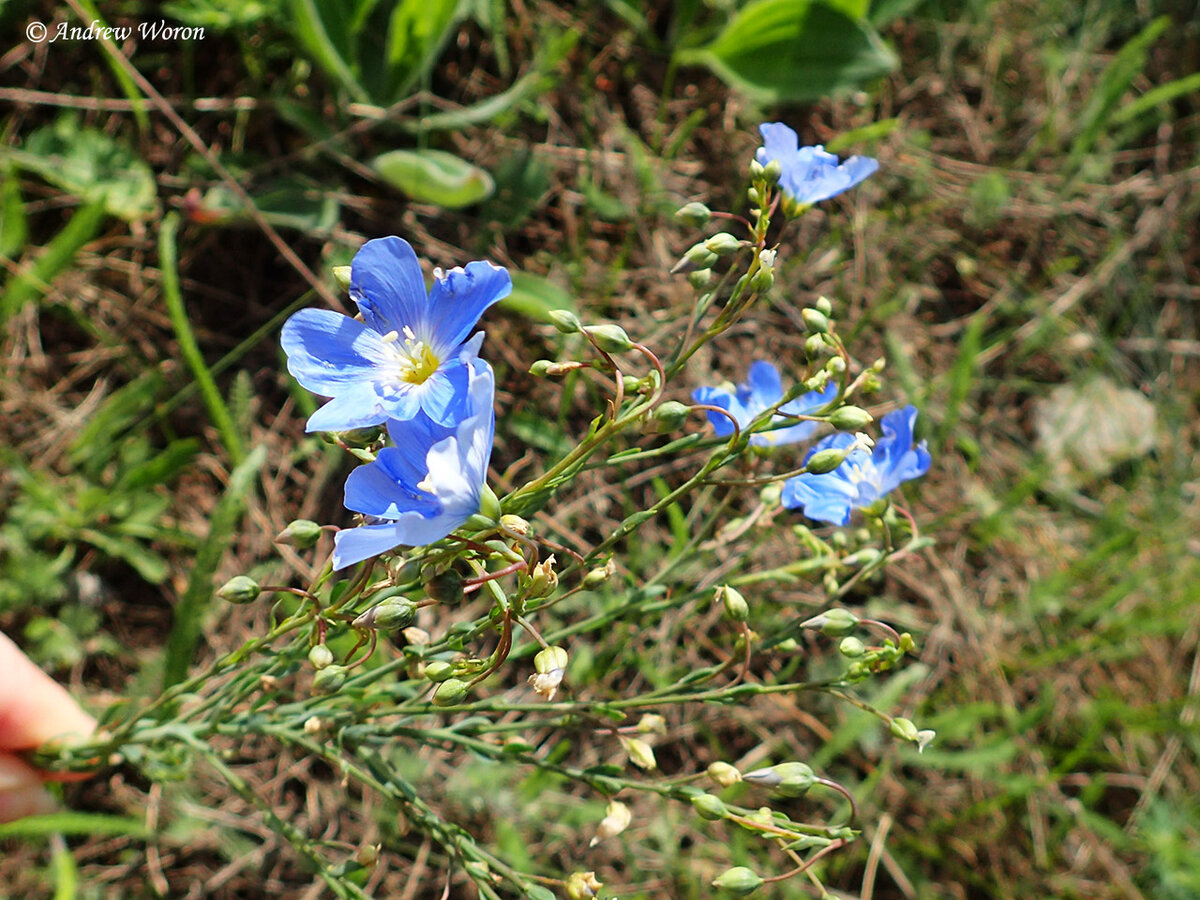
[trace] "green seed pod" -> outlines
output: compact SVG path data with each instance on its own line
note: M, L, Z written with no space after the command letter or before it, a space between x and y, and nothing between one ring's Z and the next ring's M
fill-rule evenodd
M702 227L711 219L711 211L705 204L694 201L686 204L675 212L675 218L682 224L693 227Z
M306 550L315 546L321 536L322 530L320 525L313 521L305 519L298 519L291 522L275 539L275 543L294 546L298 550Z
M713 794L702 793L691 797L691 803L701 817L713 821L720 820L728 817L729 811L723 802Z
M749 868L739 866L728 869L711 884L719 889L731 892L737 896L747 896L759 888L764 882L762 878Z
M237 604L244 604L249 603L256 599L261 592L259 585L249 577L242 574L231 579L217 591L217 596L226 601Z
M829 423L839 430L848 431L859 431L872 422L874 418L865 410L856 406L843 406L832 413L829 418Z
M744 623L748 620L749 612L748 604L742 594L734 588L726 585L721 585L716 588L714 600L722 603L724 607L724 612L727 618L736 623Z
M336 693L345 683L348 677L348 670L345 666L337 665L330 665L319 670L314 677L312 688L314 694L323 695Z
M334 659L332 651L324 644L317 644L311 648L308 654L308 658L311 665L317 670L323 670L332 664Z
M578 318L573 312L563 309L555 309L550 311L546 314L550 322L560 333L567 334L578 333L582 328L582 324Z
M829 448L824 450L819 450L810 457L805 465L805 472L813 474L825 474L838 468L845 460L848 454L845 449Z
M614 324L601 324L603 325L587 326L583 330L603 352L612 354L625 352L633 348L633 343L623 328Z
M440 683L434 693L431 700L433 705L439 707L446 707L456 705L465 699L470 689L470 685L465 681L452 677Z

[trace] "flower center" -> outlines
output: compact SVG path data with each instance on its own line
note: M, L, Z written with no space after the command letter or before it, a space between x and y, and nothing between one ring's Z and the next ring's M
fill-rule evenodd
M422 384L439 368L440 361L428 344L417 338L410 327L404 326L403 333L392 331L382 337L383 343L391 348L397 368L397 376L400 381L413 384Z

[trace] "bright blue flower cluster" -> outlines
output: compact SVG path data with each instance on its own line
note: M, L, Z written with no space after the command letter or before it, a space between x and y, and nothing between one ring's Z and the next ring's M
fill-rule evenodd
M751 364L746 382L738 384L732 391L722 386L712 387L706 386L695 389L692 395L694 401L727 410L733 421L727 416L713 411L706 413L718 436L724 437L733 433L733 422L741 429L745 429L753 420L780 402L784 394L780 373L770 362L759 360ZM815 432L818 423L811 421L800 421L790 426L754 434L750 439L750 445L761 447L779 446L806 440ZM822 392L810 392L778 407L779 413L791 415L811 415L836 397L837 385L831 382ZM787 421L786 415L775 415L771 420L772 425Z
M790 206L785 212L793 214L812 204L831 198L858 184L878 170L878 162L873 158L853 156L840 163L836 155L825 151L822 145L800 147L796 132L784 123L763 123L759 129L763 139L763 147L759 148L756 155L757 161L764 166L777 159L781 167L779 184Z
M382 449L375 461L354 471L346 483L345 505L367 517L368 525L337 533L333 564L336 570L402 545L421 546L439 540L463 524L480 506L494 434L494 376L489 365L478 357L484 333L469 336L483 311L512 291L508 271L481 260L447 272L438 270L428 293L417 257L409 244L396 236L368 241L353 258L350 292L363 321L328 310L302 310L291 317L282 330L289 371L306 389L333 398L309 418L307 431L343 431L385 423L394 446Z
M851 448L844 461L833 471L823 474L803 473L787 481L783 488L781 501L787 508L800 509L810 518L838 525L848 524L852 510L869 508L903 482L919 477L928 471L931 461L925 442L913 447L913 428L918 413L915 407L909 406L884 415L881 424L883 435L870 452L860 444L861 439L844 432L834 433L821 441L806 455L805 462L822 450Z

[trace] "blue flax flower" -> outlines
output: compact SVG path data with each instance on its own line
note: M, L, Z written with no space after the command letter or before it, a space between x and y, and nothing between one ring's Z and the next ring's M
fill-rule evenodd
M782 399L784 392L780 374L771 363L761 360L751 363L746 382L740 384L732 391L722 387L701 387L694 390L692 396L695 402L719 407L728 411L741 429L745 429L753 420ZM805 440L816 430L818 422L801 421L791 426L753 435L750 439L750 445L763 447L784 445ZM780 407L780 412L799 415L808 415L824 406L836 396L838 385L831 383L821 392L811 392L794 399ZM733 434L733 425L728 416L709 410L707 416L717 435L723 437ZM771 421L773 425L788 420L777 414Z
M757 152L755 159L764 166L777 159L782 168L779 185L794 208L803 208L846 191L878 170L878 162L873 158L853 156L840 163L836 155L825 151L822 145L799 147L797 133L784 123L763 123L759 128L764 144Z
M494 374L486 362L475 357L464 363L469 382L463 417L453 426L443 426L423 413L406 422L389 421L388 430L395 445L382 449L374 461L351 472L345 487L345 507L364 514L368 524L336 533L333 566L337 570L401 546L424 546L447 536L480 509L494 436Z
M802 510L811 519L841 525L848 524L852 509L869 507L904 482L921 476L929 470L931 459L924 441L913 447L912 429L918 413L915 407L909 406L885 415L881 423L883 436L870 452L862 448L859 438L845 432L833 434L819 442L809 453L806 460L820 450L853 448L839 467L825 474L804 473L789 480L784 484L781 500L785 507Z
M484 310L512 292L509 272L482 260L445 272L438 269L428 294L416 255L409 243L395 236L368 241L353 259L350 294L361 313L363 322L330 310L306 309L294 314L283 327L281 343L288 356L288 370L307 390L333 398L309 418L306 431L341 431L381 424L390 419L406 421L425 413L437 425L453 426L464 416L471 360L477 355L484 334L468 337Z

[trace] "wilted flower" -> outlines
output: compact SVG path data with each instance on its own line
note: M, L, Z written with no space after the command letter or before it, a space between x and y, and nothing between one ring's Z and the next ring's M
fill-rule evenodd
M756 160L764 166L777 159L782 167L779 184L787 199L794 208L789 215L814 203L830 198L847 190L877 171L879 163L873 158L853 156L839 163L837 155L825 151L822 145L799 147L797 133L784 123L763 123L759 128L764 144L756 153Z
M883 436L869 453L854 435L842 432L831 435L816 445L808 454L809 459L821 451L849 449L843 462L834 469L824 474L805 473L786 481L781 497L783 505L792 509L802 509L809 518L838 525L847 525L852 509L869 507L905 481L919 477L928 471L931 461L925 442L913 447L912 429L918 413L915 407L909 406L885 415L881 422Z
M694 401L728 410L741 429L747 427L753 420L782 399L784 391L779 371L769 362L760 360L751 364L746 382L739 384L732 390L722 387L701 387L694 390L692 396ZM777 446L805 440L813 434L818 423L810 421L801 421L791 426L753 435L749 443L754 446ZM837 384L830 383L823 392L811 392L794 399L779 408L781 413L800 415L810 414L824 406L836 396ZM733 433L733 426L726 415L708 410L707 415L717 435L723 437ZM787 420L781 414L772 417L772 423L781 423Z
M288 370L307 390L333 398L309 418L307 431L341 431L380 424L390 419L408 421L423 413L438 425L453 426L466 415L471 361L477 356L483 332L467 339L483 311L512 291L508 271L481 260L444 272L438 269L428 294L414 249L400 237L389 237L366 242L353 259L350 294L362 314L363 322L330 310L306 309L294 314L284 326L280 340L288 356Z
M395 446L382 449L374 462L352 471L345 486L345 506L369 517L368 524L336 533L333 560L335 570L403 545L418 546L432 543L450 534L480 509L494 436L494 376L488 363L476 358L466 370L469 374L469 391L464 417L453 427L442 426L423 414L404 424L388 423Z

